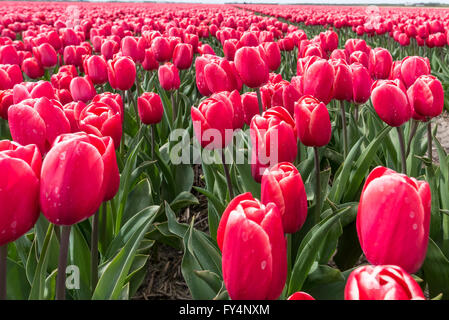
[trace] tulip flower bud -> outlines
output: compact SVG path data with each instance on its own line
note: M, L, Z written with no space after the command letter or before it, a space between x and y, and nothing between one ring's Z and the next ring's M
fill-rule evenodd
M29 78L33 79L37 79L43 76L45 71L44 70L42 66L36 58L32 57L33 58L28 58L23 61L22 64L21 68L22 70Z
M340 101L344 100L348 101L352 100L353 96L353 88L351 68L347 64L344 60L330 60L331 65L334 67L334 74L335 76L333 86L333 98Z
M306 95L299 99L295 106L295 118L297 131L299 140L306 146L320 147L329 143L331 136L331 126L329 113L324 103L321 102L317 99L309 95Z
M248 92L242 95L242 104L244 115L244 120L247 125L250 125L252 119L255 115L259 114L259 109L257 96L255 92Z
M227 41L226 39L223 45L223 50L225 58L229 61L233 61L237 50L238 40L236 39L228 39Z
M5 45L0 47L0 64L19 64L19 60L18 53L16 49L13 45L9 44Z
M358 63L354 63L350 65L352 75L353 101L357 104L363 104L367 102L370 97L371 93L371 89L372 81L370 75L368 71L365 67Z
M108 80L108 65L106 61L102 56L97 55L93 55L85 59L83 64L86 75L88 75L94 84L105 84Z
M189 69L192 63L193 57L193 48L190 44L180 43L178 44L177 44L173 52L173 63L178 69L182 70Z
M31 99L25 100L18 104L12 105L8 111L8 118L11 134L13 140L23 145L32 144L36 144L42 154L45 154L50 148L55 138L59 135L65 133L69 133L71 129L69 121L66 117L61 106L54 100L50 100L45 97L33 100Z
M382 48L375 48L370 52L369 61L369 69L371 76L375 79L387 79L389 76L393 61L392 57L390 53L387 49Z
M281 63L281 54L279 46L276 42L266 42L261 45L264 49L266 54L267 60L267 64L270 71L276 71L279 67Z
M119 44L115 41L111 39L104 40L101 46L101 53L103 57L107 60L113 59L114 54L118 53L120 49L120 48Z
M151 49L152 48L149 48L145 50L145 57L143 63L142 61L142 66L145 70L149 71L156 70L158 69L159 65L158 61L156 60L153 52Z
M135 81L136 75L136 68L135 64L131 58L125 57L120 57L108 62L108 76L109 82L112 88L124 91L131 89Z
M70 87L70 92L74 101L82 101L86 103L91 100L96 95L96 91L94 86L92 82L89 77L90 76L86 76L84 77L76 77L71 80Z
M431 204L431 197L430 188L427 182L414 179L384 167L376 167L367 178L360 197L356 222L358 236L363 252L370 263L377 265L391 264L400 266L409 273L414 273L420 268L425 258L428 245Z
M173 51L170 44L169 40L165 37L157 37L152 41L151 46L151 48L157 61L162 63L168 61L172 58L172 53Z
M223 96L213 96L203 101L198 108L192 107L191 110L191 114L195 135L203 148L212 149L220 149L225 147L232 141L233 129L233 106L231 101L227 98Z
M56 144L51 149L43 161L40 185L40 206L43 214L50 222L59 225L73 225L86 219L95 213L99 207L104 197L103 181L104 177L104 165L101 154L95 146L80 139L70 139Z
M202 95L207 96L214 93L225 91L232 91L236 89L239 90L240 88L238 76L237 76L232 64L228 61L222 58L210 55L204 55L197 58L195 62L196 79L196 83L199 91Z
M404 83L407 88L411 86L419 76L424 75L429 75L431 70L430 69L430 63L428 59L417 56L411 56L404 58L400 64L400 71L401 79Z
M355 51L350 55L349 59L349 63L351 64L357 62L361 64L365 67L368 68L369 66L369 57L365 52L361 51Z
M266 205L271 202L276 204L280 212L282 218L284 233L294 233L300 229L306 220L307 214L307 197L303 181L299 172L291 163L283 162L276 165L264 173L261 184L261 202Z
M118 190L120 182L120 175L115 154L114 143L111 137L100 137L82 132L67 134L60 135L54 142L55 145L64 141L75 140L86 142L96 147L100 154L103 162L104 174L102 187L103 201L109 201L115 196Z
M243 47L238 49L235 55L235 59L234 60L237 71L244 84L251 88L255 88L259 87L268 82L269 72L268 66L264 59L261 55L259 50L254 47Z
M334 79L335 75L334 69L328 61L323 59L320 59L307 65L307 68L304 73L303 84L303 95L311 95L321 101L326 105L329 103L333 96L333 91Z
M371 98L373 106L382 121L393 127L398 127L409 120L412 114L412 111L405 92L394 81L383 80L373 84L373 90L372 88Z
M315 300L312 296L304 292L294 292L290 297L289 296L287 300Z
M351 272L346 284L344 296L346 300L425 300L422 290L417 282L399 266L389 265L372 266L362 266Z
M82 110L79 116L79 128L87 133L95 135L99 137L109 136L113 139L116 150L119 147L122 136L122 124L120 112L114 108L103 102L92 102Z
M121 41L121 47L123 55L123 56L127 56L131 58L134 62L141 62L144 60L145 50L145 43L142 37L138 40L131 36L125 36Z
M225 103L228 103L228 98L232 105L234 117L233 118L233 128L234 130L243 128L244 122L244 116L241 96L237 90L235 90L231 92L225 91L220 92L212 95L211 98L222 99L223 99Z
M260 182L265 171L280 162L293 162L297 154L297 142L295 128L295 124L293 119L285 108L277 106L267 110L261 116L257 115L252 118L250 126L250 134L252 147L251 166L252 177L258 182Z
M443 110L444 104L444 91L441 82L436 77L429 75L421 75L407 91L407 95L411 106L415 113L422 117L429 119L440 115Z
M176 67L176 66L169 62L165 64L160 66L158 70L158 76L160 84L163 89L167 91L176 90L179 88L180 84L179 71Z
M142 122L143 123L149 125L158 123L162 120L163 112L164 111L162 101L159 95L155 93L151 92L144 92L137 100L138 110L139 116Z
M39 181L41 165L41 155L35 145L20 146L20 144L3 139L0 143L0 247L16 240L30 230L36 222L39 216Z
M16 83L17 84L23 82L23 78L22 73L19 66L17 65L0 65L0 90L12 89Z
M287 273L287 266L286 243L283 233L281 216L275 204L271 203L266 206L262 204L249 193L245 193L236 197L231 201L222 215L217 232L217 242L222 252L222 266L224 283L231 299L235 300L248 299L277 299L281 294L285 284Z
M54 48L48 43L44 43L37 47L33 48L33 53L36 58L44 68L50 68L54 67L57 63L57 54Z
M13 105L13 90L9 89L8 90L0 91L0 117L6 120L8 120L8 110L11 105Z

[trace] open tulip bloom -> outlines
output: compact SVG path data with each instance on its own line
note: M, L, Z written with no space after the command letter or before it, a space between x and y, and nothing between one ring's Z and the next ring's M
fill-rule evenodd
M8 1L2 3L0 25L0 300L101 300L171 298L175 290L180 298L204 300L286 300L293 307L297 300L404 300L449 299L449 183L446 96L449 85L448 51L449 39L449 16L446 10L436 8L323 6L241 4L87 3Z

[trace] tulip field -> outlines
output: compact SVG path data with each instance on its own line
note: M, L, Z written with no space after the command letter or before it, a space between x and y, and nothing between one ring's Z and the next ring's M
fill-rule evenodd
M449 108L449 9L424 7L324 6L300 5L43 2L2 2L0 9L0 300L102 300L155 299L154 281L161 281L166 288L178 283L186 289L182 299L211 300L449 300L449 141L440 140ZM177 263L171 268L161 263L168 252Z

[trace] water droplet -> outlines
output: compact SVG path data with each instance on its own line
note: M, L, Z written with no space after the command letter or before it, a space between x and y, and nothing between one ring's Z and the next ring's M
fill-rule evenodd
M244 231L243 233L242 231L242 239L245 243L248 239L248 233Z
M60 160L63 161L65 160L66 156L66 152L62 152L59 156Z
M17 221L13 221L11 224L11 228L14 228L12 229L16 228L17 224Z
M409 217L413 219L415 216L415 212L413 211L411 211L409 216L411 216Z
M417 230L418 226L417 224L413 224L412 228L414 229L412 230Z
M261 262L261 268L263 271L266 267L267 263L265 260Z

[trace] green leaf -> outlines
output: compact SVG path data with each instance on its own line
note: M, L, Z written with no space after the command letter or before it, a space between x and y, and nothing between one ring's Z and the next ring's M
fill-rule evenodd
M126 201L124 212L122 219L122 224L124 224L137 213L153 204L151 196L151 187L148 179L144 179L140 181L140 182L136 184L128 194L128 198Z
M449 299L449 262L440 249L432 239L433 238L429 238L429 242L426 257L422 269L424 273L424 277L429 287L429 291L431 296L435 296L442 293L444 299Z
M176 212L191 205L195 205L200 204L198 200L194 195L189 192L185 191L184 191L177 195L177 196L170 205L173 209Z
M90 249L88 245L79 228L79 225L74 225L71 229L70 237L69 241L68 258L68 265L75 265L79 268L80 282L80 289L73 290L72 294L79 299L90 299L91 295L91 275L90 264L91 260L90 253Z
M288 288L288 295L301 290L303 284L318 254L320 247L324 241L327 234L333 225L340 220L340 218L344 216L344 213L347 213L350 208L350 206L341 210L337 213L328 217L313 227L302 241L297 256L292 272Z
M8 258L7 261L7 298L11 300L25 300L28 298L30 290L30 285L27 280L26 272L25 268L16 262Z

